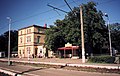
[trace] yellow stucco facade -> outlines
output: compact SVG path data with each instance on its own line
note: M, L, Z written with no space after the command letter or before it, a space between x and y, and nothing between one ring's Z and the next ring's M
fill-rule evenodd
M21 57L19 58L24 57L34 57L32 56L37 57L41 56L44 57L46 52L46 48L44 46L45 40L44 42L45 34L44 33L47 28L46 27L36 26L38 25L34 25L30 26L27 27L23 28L22 28L18 30L18 57Z

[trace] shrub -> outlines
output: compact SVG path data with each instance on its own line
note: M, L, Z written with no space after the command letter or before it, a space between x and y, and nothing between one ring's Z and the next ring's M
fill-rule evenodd
M0 76L12 76L7 74L6 74L2 72L0 72Z
M115 59L116 58L111 56L105 55L103 56L98 56L90 57L88 60L88 62L97 63L114 63Z

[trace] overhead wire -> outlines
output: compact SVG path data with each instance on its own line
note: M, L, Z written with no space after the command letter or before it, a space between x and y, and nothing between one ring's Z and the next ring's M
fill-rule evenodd
M13 23L11 24L23 21L34 17L42 14L48 13L54 9L49 9L51 10L44 11L30 16L20 19L10 22ZM60 6L59 5L59 9L61 7L65 7L66 5L65 4ZM71 2L69 2L69 4L73 3L73 1ZM4 27L0 29L4 29L3 28L5 29L6 28ZM51 19L51 17L49 18L48 19ZM45 20L47 21L47 19ZM55 15L55 17L56 17L56 16ZM52 17L52 18L53 18L54 17ZM6 23L6 25L7 25L7 24Z
M12 24L15 23L23 21L34 17L42 14L48 13L53 10L55 9L49 9L51 10L44 11L30 16L20 19L13 21ZM104 1L106 2L99 3L99 5L112 2L117 0L110 0L108 1ZM77 1L73 0L71 0L73 1L68 3L70 4L74 3L78 6L77 2L80 0ZM67 6L65 4L60 6L59 5L59 9L61 7ZM53 16L55 17L49 17L48 19L51 19L58 16ZM1 29L6 28L4 27L2 28L0 28ZM59 16L61 16L60 14ZM47 19L45 20L47 21Z
M51 10L44 11L30 16L17 20L12 22L13 23L14 23L28 19L29 19L36 16L47 13L55 9L49 9ZM108 0L110 1L106 1L102 3L98 3L101 4L112 2L116 0ZM73 1L68 4L75 3L77 6L76 2L78 1L71 0ZM60 7L58 8L63 7L67 5L63 5L59 6Z
M74 3L75 4L78 6L81 5L79 4L74 0L72 0Z
M108 3L106 4L113 2L118 1L116 0L110 0L100 3L97 4L99 5L104 4Z
M48 13L54 9L49 9L51 10L44 11L30 16L26 17L25 18L14 21L13 23L20 22L18 21L29 19L36 16L43 14ZM59 5L59 9L61 7L67 6L65 4L60 6ZM73 3L73 1L71 2L69 2L69 4Z

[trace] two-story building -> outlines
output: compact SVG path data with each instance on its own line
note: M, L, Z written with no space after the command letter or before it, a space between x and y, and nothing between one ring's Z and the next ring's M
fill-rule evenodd
M24 57L36 57L40 56L44 57L46 52L46 49L44 43L46 42L44 41L45 35L45 31L47 28L46 27L42 27L37 25L33 25L31 26L27 26L29 27L22 28L18 30L18 57L21 57L19 58Z

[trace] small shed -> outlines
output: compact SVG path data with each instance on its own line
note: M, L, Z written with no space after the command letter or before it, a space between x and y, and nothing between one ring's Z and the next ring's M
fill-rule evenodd
M69 45L65 45L65 47L62 47L58 48L59 55L62 57L66 58L67 57L71 58L75 56L78 57L79 57L79 53L80 55L79 50L79 46L72 46L71 44L67 43Z

